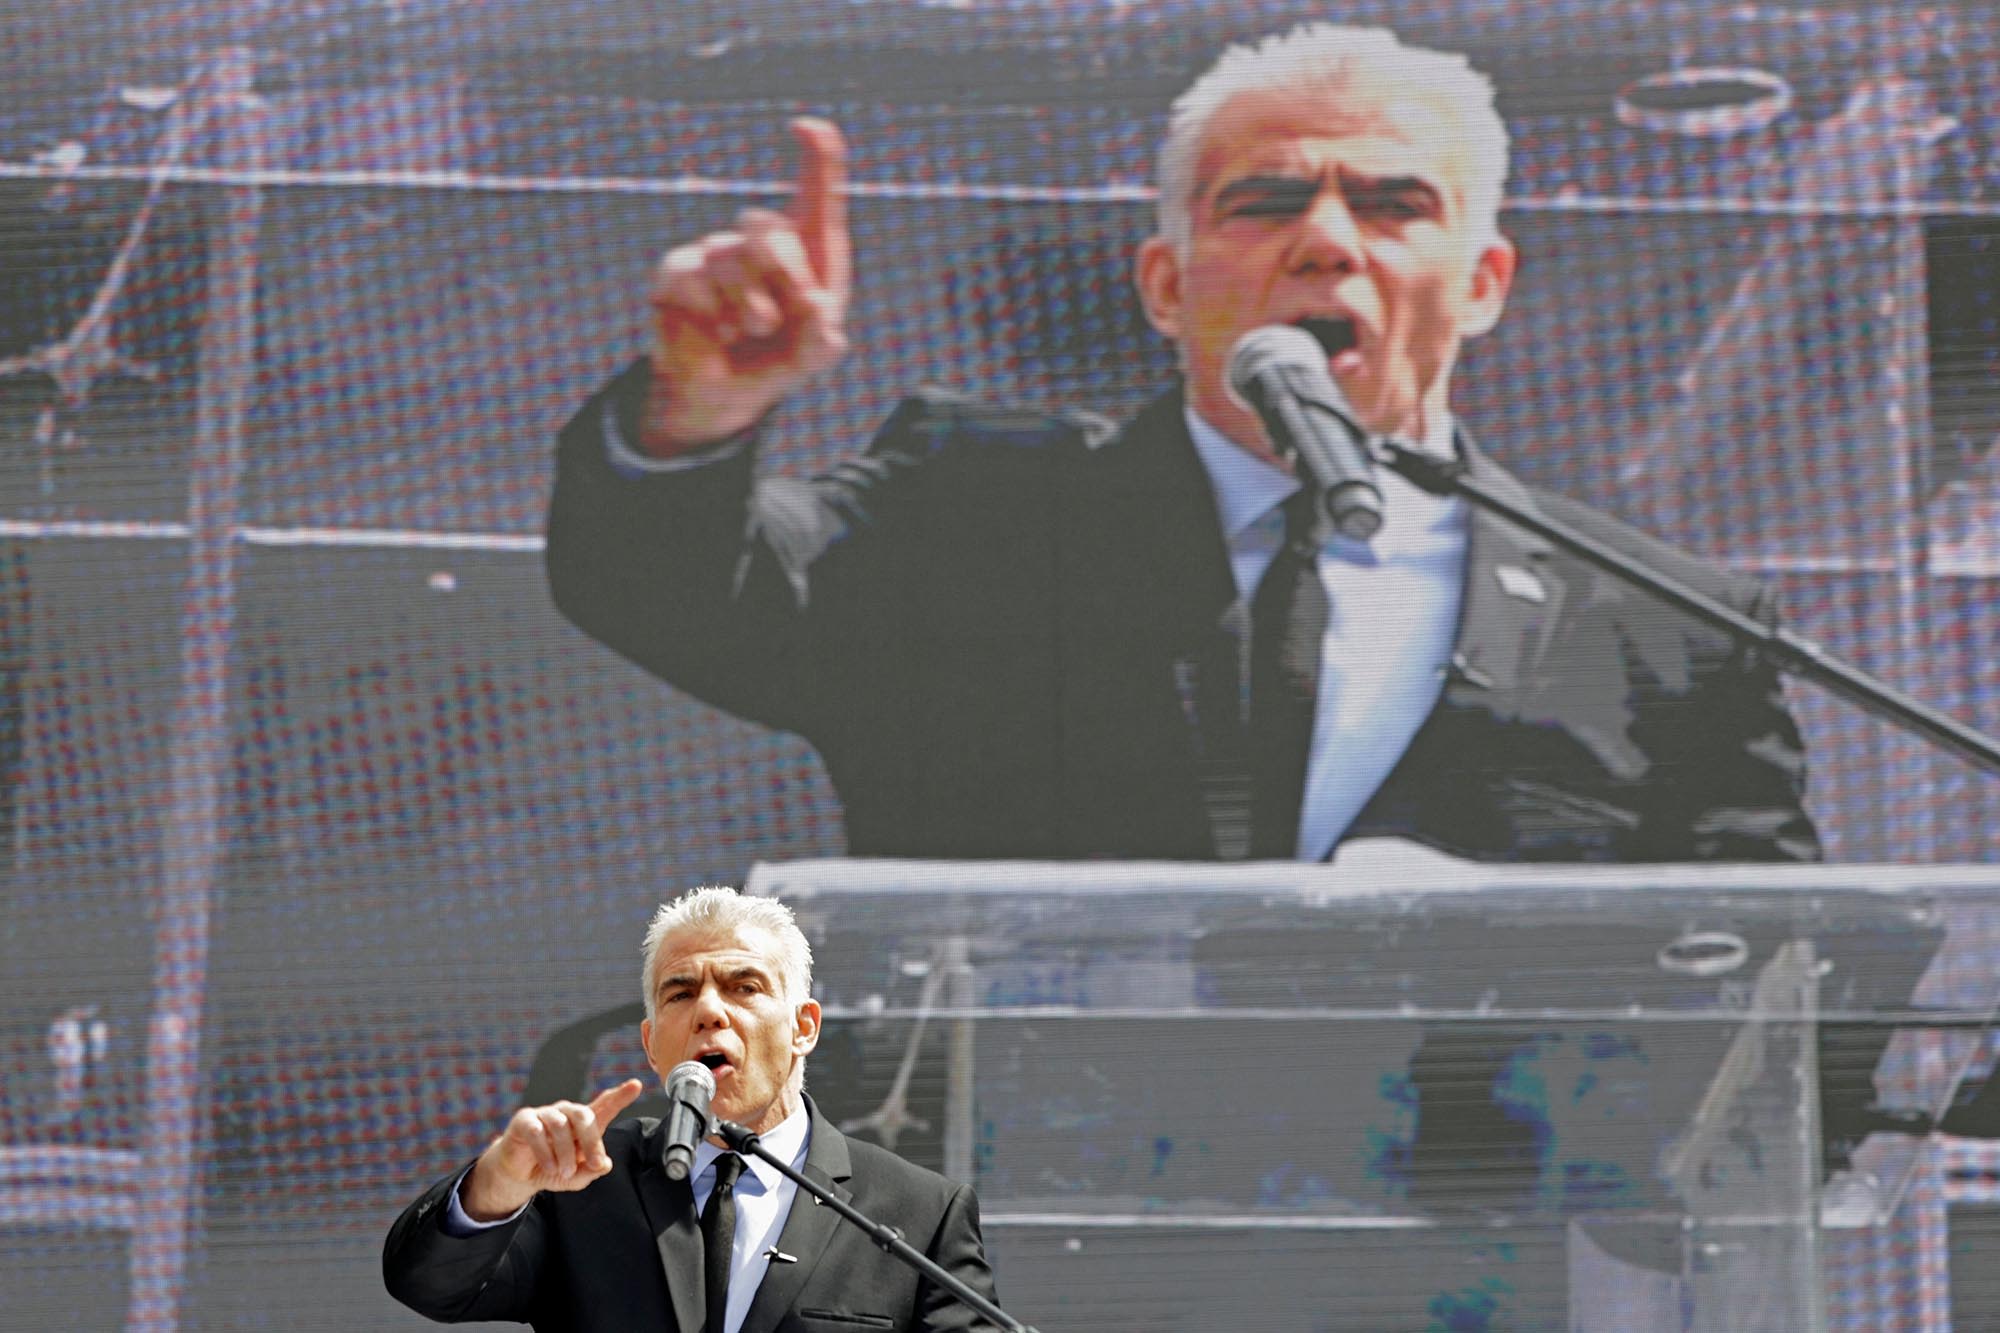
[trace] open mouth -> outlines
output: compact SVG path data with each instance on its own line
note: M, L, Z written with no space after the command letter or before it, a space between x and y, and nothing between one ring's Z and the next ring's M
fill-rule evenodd
M727 1055L719 1051L711 1051L696 1055L695 1059L709 1069L713 1073L720 1073L733 1067Z
M1295 321L1295 326L1306 332L1318 342L1330 361L1345 353L1357 350L1359 338L1357 325L1353 319L1340 317L1308 317Z

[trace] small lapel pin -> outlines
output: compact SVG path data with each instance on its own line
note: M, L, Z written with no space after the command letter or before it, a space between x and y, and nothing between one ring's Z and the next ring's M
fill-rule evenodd
M775 1245L763 1252L763 1256L773 1263L789 1264L798 1262L797 1257L779 1250Z
M1502 564L1495 567L1495 576L1502 590L1509 595L1537 605L1546 603L1548 595L1546 587L1540 578L1528 570L1516 565Z

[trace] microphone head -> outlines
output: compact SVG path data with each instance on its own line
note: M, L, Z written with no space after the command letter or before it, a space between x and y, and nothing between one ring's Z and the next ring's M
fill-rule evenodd
M715 1092L715 1083L711 1071L698 1060L680 1062L670 1070L666 1079L666 1092L670 1105L664 1122L668 1140L664 1155L664 1170L671 1181L685 1180L690 1170L695 1143L708 1132L711 1122L710 1105Z
M1352 540L1369 541L1382 524L1382 497L1370 473L1366 428L1358 421L1328 367L1326 349L1308 330L1290 325L1268 325L1249 330L1232 347L1227 370L1230 390L1262 417L1274 449L1295 455L1303 482L1317 491L1320 504L1339 532ZM1335 419L1346 439L1320 433L1300 410L1306 406Z
M1250 400L1261 377L1273 369L1303 370L1331 386L1331 375L1326 369L1327 354L1317 340L1306 330L1291 325L1275 324L1255 328L1241 336L1228 355L1227 370L1228 386L1240 396ZM1314 389L1321 390L1322 386L1315 382Z
M705 1109L714 1096L716 1085L711 1071L699 1061L689 1060L678 1064L669 1071L666 1081L666 1091L669 1098L678 1101L693 1101Z

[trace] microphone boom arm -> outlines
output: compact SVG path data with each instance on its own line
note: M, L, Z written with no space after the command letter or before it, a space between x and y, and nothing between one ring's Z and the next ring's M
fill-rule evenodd
M1425 491L1442 496L1460 496L1522 528L1548 540L1685 611L1763 653L1782 670L1822 686L1992 774L2000 776L2000 743L1954 718L1894 688L1832 654L1820 644L1759 621L1569 527L1505 500L1471 477L1463 461L1439 459L1388 439L1376 441L1380 461Z

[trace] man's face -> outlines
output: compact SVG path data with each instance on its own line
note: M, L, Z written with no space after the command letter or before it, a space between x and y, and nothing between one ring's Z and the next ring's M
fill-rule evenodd
M651 1067L663 1077L678 1063L697 1059L710 1066L717 1084L711 1113L763 1133L778 1126L799 1104L799 1066L816 1044L820 1027L821 1007L810 998L786 998L776 960L775 943L764 930L753 928L696 928L670 936L661 946L653 977L655 1017L642 1023L641 1035Z
M1419 440L1447 405L1447 378L1461 340L1489 330L1501 313L1514 268L1514 251L1504 240L1475 244L1464 200L1461 152L1443 117L1367 110L1359 97L1251 92L1230 99L1212 120L1201 143L1186 253L1156 236L1138 252L1137 282L1151 323L1179 344L1191 402L1208 421L1252 452L1270 453L1261 423L1226 388L1228 354L1242 334L1265 324L1304 324L1329 348L1329 367L1360 420L1374 432Z

